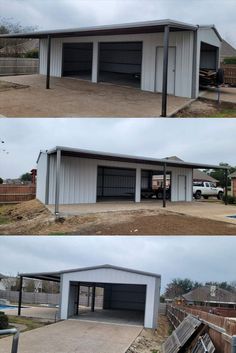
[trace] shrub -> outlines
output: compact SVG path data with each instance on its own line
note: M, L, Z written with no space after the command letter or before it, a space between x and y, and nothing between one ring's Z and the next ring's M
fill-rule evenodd
M236 57L229 57L227 58L224 59L224 64L236 64Z
M7 314L6 316L4 312L0 312L0 329L7 329L8 327L9 321L8 323L8 318Z
M25 58L38 58L39 56L39 50L37 49L33 49L31 50L26 52L24 55Z
M236 197L229 195L227 197L227 203L230 204L236 204ZM225 199L225 194L223 197L223 201L225 202L226 198Z

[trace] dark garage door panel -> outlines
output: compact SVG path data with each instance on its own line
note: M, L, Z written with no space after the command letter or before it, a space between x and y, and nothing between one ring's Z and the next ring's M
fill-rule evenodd
M97 188L97 197L100 198L106 197L117 198L134 198L135 192L136 174L136 170L132 169L117 168L105 167L98 167Z
M142 42L123 42L121 43L100 43L100 59L99 65L100 71L120 73L126 73L130 74L141 73L142 55Z
M91 43L65 43L63 46L63 75L73 74L75 75L80 72L87 71L92 71L93 44Z
M145 311L146 293L146 285L137 285L115 284L105 286L104 291L104 308L116 309L139 310Z

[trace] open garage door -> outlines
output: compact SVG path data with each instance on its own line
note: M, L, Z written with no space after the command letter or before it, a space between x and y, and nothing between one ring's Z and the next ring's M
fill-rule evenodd
M163 194L164 178L163 173L162 171L142 170L141 173L141 198L142 200L147 199L163 199ZM166 176L166 199L170 200L171 198L171 172L167 171Z
M106 167L98 166L97 183L97 201L106 200L118 199L123 200L134 200L135 198L136 169L115 168L111 167Z
M77 318L81 320L88 320L113 323L143 325L144 323L144 319L146 299L146 285L123 284L87 283L80 282L80 283L74 282L70 284L70 291L68 307L69 317ZM83 294L85 286L89 287L87 292L90 292L90 301Z
M99 81L104 82L108 82L121 85L126 85L140 88L141 84L141 76L142 54L142 42L110 42L106 43L99 43Z
M63 63L62 76L66 76L75 77L83 79L91 80L92 74L92 65L93 47L93 43L63 43Z
M200 88L203 86L211 86L216 84L216 74L218 67L219 48L209 44L202 42L201 41L200 54L200 65L199 80L199 84Z

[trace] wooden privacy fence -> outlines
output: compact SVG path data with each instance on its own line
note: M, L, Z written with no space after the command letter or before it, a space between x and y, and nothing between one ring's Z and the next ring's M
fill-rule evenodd
M205 312L196 308L184 307L169 305L167 307L167 316L169 320L174 327L178 326L188 314L198 317L198 319L204 322L208 327L208 333L215 346L217 353L236 353L236 321L231 320L225 317L220 316Z
M236 64L221 64L221 68L224 69L224 80L226 84L230 84L231 85L236 86Z
M25 74L37 74L39 70L39 59L23 58L6 57L2 58L0 56L0 76L16 75Z
M4 184L0 185L0 203L16 203L24 201L33 200L36 196L36 186L34 185L15 185Z

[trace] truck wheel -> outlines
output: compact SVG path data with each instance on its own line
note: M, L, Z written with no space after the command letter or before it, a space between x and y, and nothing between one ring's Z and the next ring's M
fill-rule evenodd
M222 200L223 198L223 193L224 192L220 191L217 196L218 201L219 200Z
M203 197L204 199L208 199L208 196L204 195Z
M156 196L158 200L159 198L159 200L163 199L163 193L161 192L157 192Z
M201 199L201 191L199 190L197 191L196 192L194 197L196 198L194 199Z

